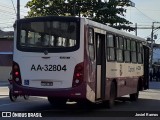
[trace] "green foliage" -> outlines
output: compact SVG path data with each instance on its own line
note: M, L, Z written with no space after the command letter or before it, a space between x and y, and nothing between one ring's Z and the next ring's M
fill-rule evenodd
M133 31L135 29L125 25L127 24L131 24L131 22L130 22L124 18L126 11L127 10L123 7L126 6L130 6L129 3L130 0L110 0L107 2L103 2L100 0L30 0L26 5L27 8L30 8L30 10L27 17L47 16L49 15L68 16L79 16L86 17L92 20L114 27L118 29L122 29L129 30Z

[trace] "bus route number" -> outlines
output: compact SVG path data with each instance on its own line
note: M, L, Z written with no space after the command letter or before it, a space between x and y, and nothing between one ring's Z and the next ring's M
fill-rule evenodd
M33 64L31 67L31 71L66 71L67 70L66 65L61 66L63 65L47 65L41 66L40 64L36 66L36 65Z

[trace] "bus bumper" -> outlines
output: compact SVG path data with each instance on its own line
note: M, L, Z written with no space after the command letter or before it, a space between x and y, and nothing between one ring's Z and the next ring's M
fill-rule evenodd
M19 95L17 94L25 95L34 96L38 96L49 97L47 96L53 97L66 98L70 99L68 98L73 99L78 99L76 98L86 99L86 86L85 84L81 84L80 86L72 88L66 88L56 89L58 88L54 89L50 89L46 88L48 89L40 88L33 88L20 85L19 85L14 82L13 83L13 93Z

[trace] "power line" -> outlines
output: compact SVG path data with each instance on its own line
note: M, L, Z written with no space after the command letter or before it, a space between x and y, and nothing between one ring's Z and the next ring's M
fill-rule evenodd
M4 15L7 20L9 18L6 18L6 16L7 16L12 18L16 16L14 15L2 13L0 13L1 18L0 19L1 19ZM4 19L4 18L3 17L3 19Z
M153 19L145 14L136 7L135 7L139 12L151 20L155 22L157 21Z
M156 39L155 42L159 41L160 39L160 38L158 39Z
M152 9L141 9L139 10L150 11L155 11L160 12L160 10L156 9L158 10Z
M158 28L155 32L154 30L154 33L158 32L159 30Z
M15 15L13 12L4 10L2 9L0 9L1 12L13 15Z
M11 0L15 13L16 15L16 10L14 5L13 0Z
M0 29L11 28L13 28L13 26L8 26L4 27L0 27Z
M9 24L14 22L3 22L5 23L0 23L1 24Z
M0 7L4 7L6 10L6 8L12 10L16 10L12 7L13 8L6 6L8 5L0 5ZM29 11L25 10L22 10L21 8L20 12L27 13Z
M138 24L137 29L151 29L153 28L149 25L139 25ZM134 27L136 26L132 26L130 27ZM159 28L158 26L157 28ZM156 28L156 27L155 26L155 28Z

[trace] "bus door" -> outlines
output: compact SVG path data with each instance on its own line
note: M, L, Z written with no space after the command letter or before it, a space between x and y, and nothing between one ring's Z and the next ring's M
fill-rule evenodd
M149 47L145 46L143 46L144 52L144 81L143 86L144 84L144 89L148 89L149 87Z
M105 48L105 34L99 33L95 33L96 49L96 66L97 70L96 85L96 100L99 100L104 99L105 95L105 88L106 72L106 63Z

